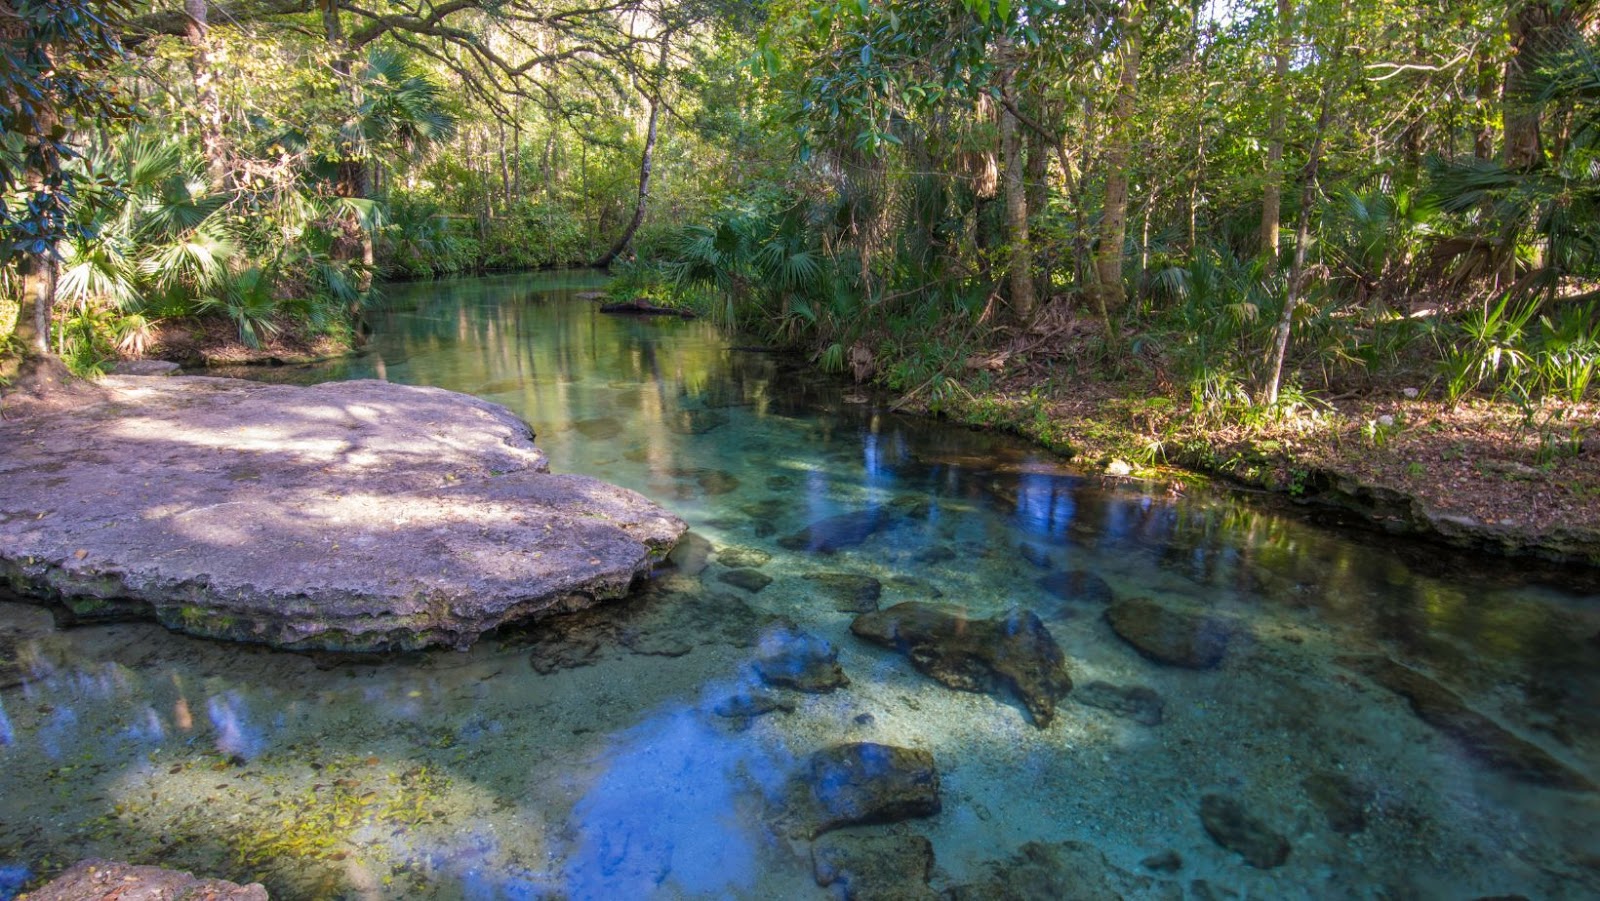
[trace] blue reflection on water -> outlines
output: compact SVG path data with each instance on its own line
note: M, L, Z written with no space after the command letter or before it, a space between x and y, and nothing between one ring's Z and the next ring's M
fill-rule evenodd
M235 754L250 760L259 755L264 745L264 738L260 730L250 725L244 700L238 692L229 692L223 695L214 695L207 702L208 714L217 733L215 744L218 750L227 754Z
M788 769L779 752L734 739L691 708L675 707L661 711L616 736L605 757L606 770L575 808L571 819L579 841L568 860L564 881L567 892L574 899L643 897L668 884L694 898L750 891L759 875L758 849L748 825L739 821L740 811L749 803L751 781L769 780Z

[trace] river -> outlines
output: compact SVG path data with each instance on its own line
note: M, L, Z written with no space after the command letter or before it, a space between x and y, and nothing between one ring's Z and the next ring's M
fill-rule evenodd
M605 316L578 294L602 283L591 273L549 273L390 286L368 351L347 361L249 374L290 382L373 377L464 391L507 406L530 422L555 471L593 475L642 492L682 516L693 529L672 566L631 603L487 637L471 650L368 657L289 653L189 639L143 623L56 629L41 608L0 603L0 697L0 898L82 856L98 855L265 883L275 898L821 898L808 842L775 825L774 804L810 753L841 742L874 742L929 751L940 770L940 813L842 831L845 837L927 838L935 890L977 885L966 897L1092 897L1435 898L1600 896L1600 795L1548 778L1552 767L1580 782L1600 780L1600 601L1593 572L1490 559L1313 522L1302 512L1243 495L1086 475L1021 441L891 412L885 399L723 336L705 322ZM850 626L863 590L883 608L912 600L961 608L974 619L1032 610L1062 647L1075 688L1042 730L1012 695L955 691L918 672L903 655L852 636ZM749 717L719 716L728 698L760 683L750 663L773 629L804 632L833 644L851 684L827 694L775 691L785 707ZM1171 667L1142 655L1107 625L1107 604L1139 597L1202 615L1229 634L1220 662L1208 668ZM1282 839L1288 858L1250 863L1239 848ZM1201 815L1209 797L1226 799L1234 830Z

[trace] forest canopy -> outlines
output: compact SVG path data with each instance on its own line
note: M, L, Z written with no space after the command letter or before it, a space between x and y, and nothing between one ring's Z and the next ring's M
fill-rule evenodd
M1009 360L1144 368L1203 406L1251 406L1359 384L1396 368L1425 372L1451 403L1473 392L1584 398L1597 361L1597 31L1593 2L1332 3L1322 0L1031 2L912 0L905 2L464 2L2 0L0 18L7 47L0 94L5 293L21 311L15 338L87 368L161 344L164 325L197 317L227 320L247 345L287 331L350 335L380 279L562 265L604 264L620 275L617 290L693 304L721 320L809 350L824 367L868 374L939 404L973 372L1003 371Z

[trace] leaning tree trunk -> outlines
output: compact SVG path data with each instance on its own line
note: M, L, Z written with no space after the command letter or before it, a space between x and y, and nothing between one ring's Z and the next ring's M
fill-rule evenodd
M1133 118L1136 105L1142 37L1142 23L1145 6L1144 0L1130 0L1124 7L1122 29L1122 67L1113 108L1114 125L1107 139L1105 197L1095 264L1100 302L1108 315L1116 313L1126 301L1126 290L1122 274L1129 186L1128 168L1133 136Z
M1288 77L1293 23L1293 0L1277 0L1278 30L1274 53L1274 90L1269 127L1266 182L1263 192L1263 204L1260 231L1261 251L1267 275L1275 273L1278 260L1282 185L1282 166L1288 97Z
M1311 213L1315 200L1315 185L1331 119L1336 90L1344 83L1340 67L1344 52L1345 32L1341 27L1333 52L1328 60L1329 74L1324 82L1315 134L1301 178L1301 200L1297 218L1296 239L1283 310L1279 321L1269 367L1269 378L1264 394L1265 403L1270 406L1277 402L1295 312L1299 302L1301 285L1305 270Z
M646 136L641 158L637 198L631 218L614 244L591 264L597 268L606 268L627 249L645 216L649 197L653 163L653 153L657 138L661 102L660 95L662 90L669 50L669 39L663 35L654 89L647 97L649 112Z

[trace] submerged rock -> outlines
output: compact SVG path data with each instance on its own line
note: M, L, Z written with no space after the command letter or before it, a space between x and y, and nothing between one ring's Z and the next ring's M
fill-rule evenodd
M707 539L691 531L684 534L667 559L681 573L691 576L698 575L708 567L710 557L713 552L713 546Z
M1523 782L1563 789L1594 792L1600 789L1586 776L1572 769L1539 747L1517 736L1488 717L1471 709L1453 692L1422 673L1383 657L1342 657L1337 662L1369 677L1378 684L1406 699L1418 717L1453 740L1469 754L1491 768Z
M1029 542L1023 542L1018 547L1019 555L1027 562L1041 568L1049 568L1052 564L1049 550L1039 545Z
M1367 825L1365 808L1374 799L1371 790L1361 786L1343 774L1331 772L1319 772L1302 779L1301 785L1314 805L1321 810L1330 829L1341 834L1354 834L1364 831Z
M117 899L121 901L166 901L170 899L204 899L208 901L267 901L269 895L261 884L255 883L243 886L223 880L197 877L189 873L149 866L140 866L90 857L77 863L49 883L27 894L28 901L87 901L91 899Z
M711 709L718 716L732 720L740 728L746 728L752 719L773 712L792 712L796 707L792 701L774 694L756 689L738 691L716 702Z
M1066 602L1098 604L1111 604L1115 599L1113 589L1104 579L1093 573L1086 570L1071 570L1051 573L1038 579L1036 584L1048 593Z
M1054 718L1056 702L1072 689L1062 650L1035 614L1018 608L990 620L970 620L960 610L907 601L879 612L864 614L853 621L851 631L859 637L906 653L914 667L945 685L960 690L995 694L1007 687L1021 699L1039 728L1046 728Z
M803 577L814 584L833 601L835 610L840 612L863 613L877 610L882 591L882 584L878 579L863 574L843 573L810 573Z
M1081 842L1065 841L1058 843L1030 842L1024 845L1009 860L988 863L990 877L986 881L953 887L945 895L952 901L1034 901L1038 899L1069 899L1073 901L1121 901L1125 898L1156 899L1160 901L1182 901L1182 888L1173 882L1128 872L1110 863L1099 849Z
M1164 701L1154 690L1143 686L1119 687L1099 680L1079 687L1072 696L1080 703L1107 710L1117 716L1131 719L1144 725L1157 726L1163 721Z
M829 693L850 683L837 661L837 650L827 641L800 630L786 626L778 626L762 636L754 666L761 679L770 685L811 693Z
M866 509L838 515L816 521L801 531L780 539L779 544L786 549L823 554L832 554L838 551L858 546L878 532L898 524L901 518L884 506L874 506Z
M784 793L782 821L796 834L811 838L831 830L852 824L890 823L940 812L939 777L932 755L927 751L863 742L833 746L812 754L789 781Z
M814 876L818 885L839 890L847 901L933 901L938 897L928 885L934 862L933 846L925 837L917 835L848 834L835 832L817 839L812 846Z
M1166 664L1196 669L1214 668L1222 662L1239 627L1230 620L1200 611L1162 604L1147 598L1132 598L1113 603L1106 612L1106 619L1116 634L1149 659Z
M773 582L773 578L755 569L730 569L718 574L717 579L722 582L744 590L753 594L761 591Z
M587 477L552 475L527 426L501 406L439 389L360 380L299 387L221 379L109 377L100 383L103 399L65 412L35 411L0 422L0 580L28 598L60 605L82 620L148 616L177 631L297 649L361 651L471 645L483 632L520 620L622 597L672 549L686 525L638 494Z
M1217 794L1208 794L1201 799L1200 816L1205 830L1218 845L1240 854L1249 865L1262 869L1268 869L1283 865L1290 853L1290 844L1285 837L1248 812L1242 802L1234 798Z
M753 609L740 598L728 593L707 593L702 590L672 590L653 585L649 589L623 603L604 605L570 614L547 618L516 633L507 633L503 639L508 646L527 648L531 667L541 675L591 665L602 659L608 651L624 649L633 653L656 656L682 656L698 646L719 644L742 648L753 646L760 632L776 618Z
M771 560L771 554L761 549L735 545L718 548L715 557L717 562L729 568L737 569L763 566Z
M1147 856L1140 861L1140 865L1147 869L1157 872L1168 873L1174 873L1182 868L1183 862L1181 855L1176 850L1169 849Z

